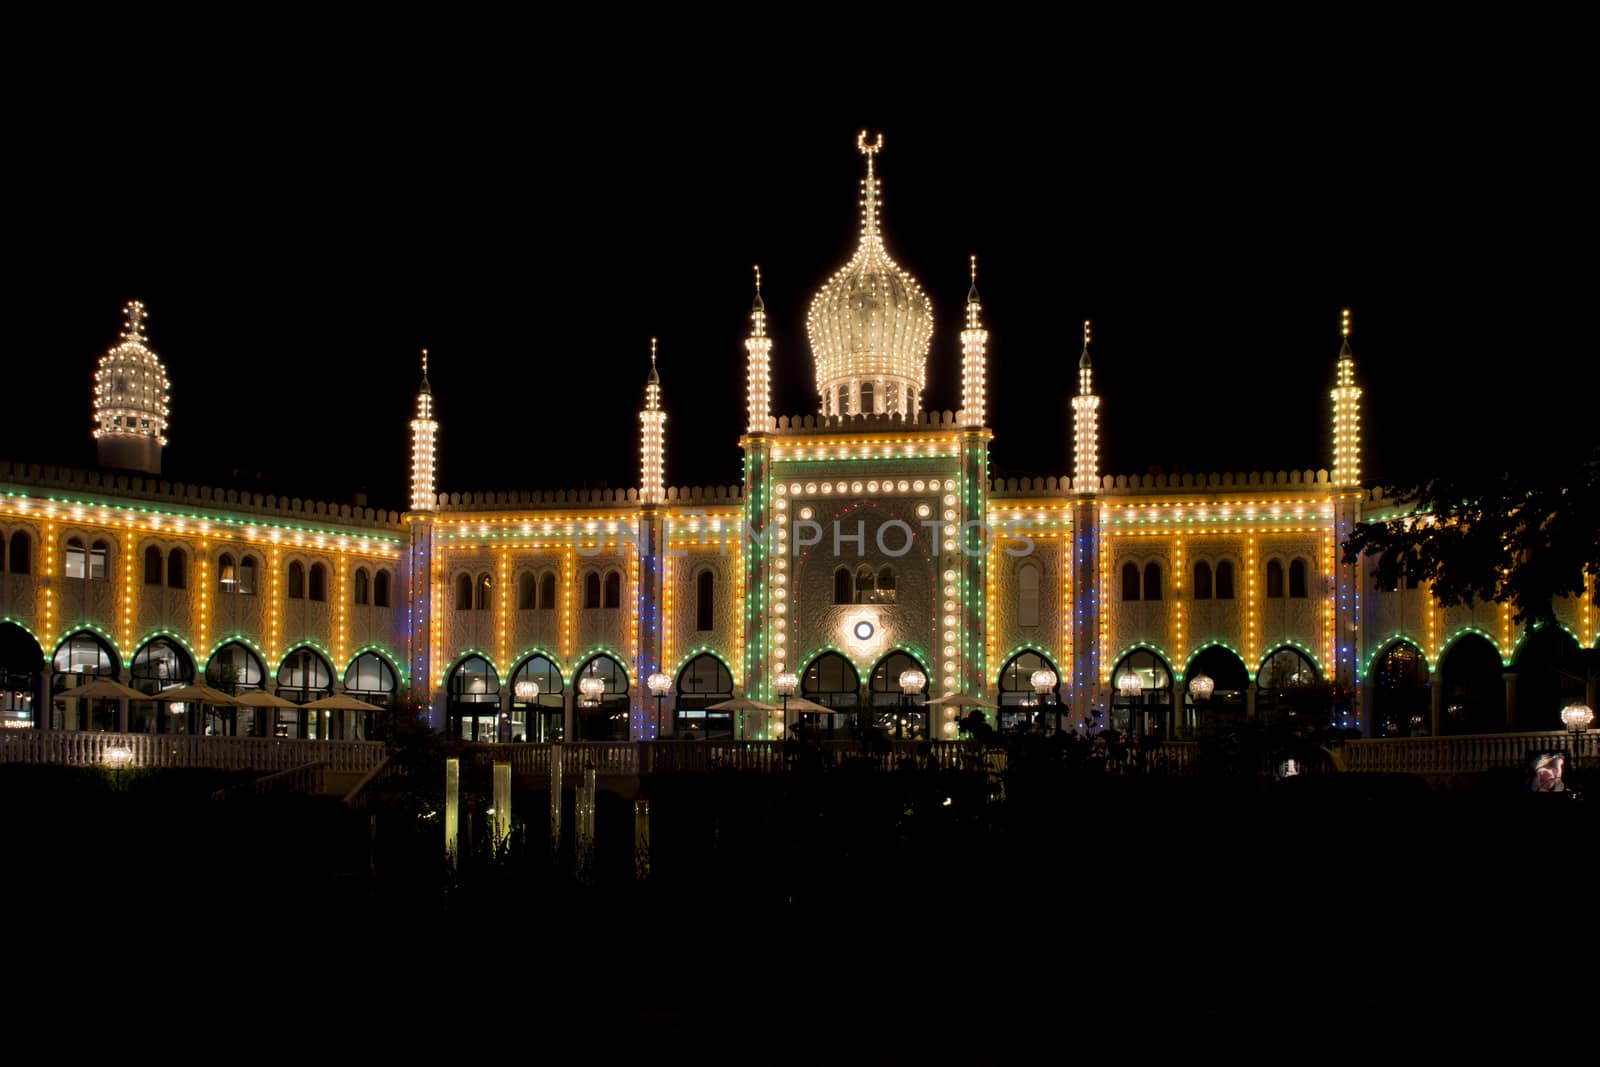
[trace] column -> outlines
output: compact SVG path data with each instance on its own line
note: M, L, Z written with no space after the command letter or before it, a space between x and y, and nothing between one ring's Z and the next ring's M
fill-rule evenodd
M1517 717L1516 713L1517 675L1515 671L1506 671L1503 675L1506 693L1505 709L1506 713L1506 727L1511 730L1516 728Z
M1258 685L1252 681L1247 684L1245 692L1247 719L1254 721L1257 717L1257 701Z
M494 741L499 742L505 742L510 740L510 707L513 694L509 684L502 684L498 696L498 713Z
M577 680L575 676L570 682L563 687L563 741L570 742L577 740L575 733L574 698L574 691Z
M1430 681L1431 699L1431 715L1430 730L1432 736L1437 737L1442 735L1442 719L1444 707L1445 687L1441 671L1435 671Z

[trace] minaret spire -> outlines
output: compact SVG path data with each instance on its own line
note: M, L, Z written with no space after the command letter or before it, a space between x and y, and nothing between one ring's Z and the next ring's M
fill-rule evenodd
M413 448L411 510L419 512L432 512L436 506L436 492L435 479L438 426L432 408L431 386L428 379L428 349L421 349L422 378L417 398L416 415L411 422Z
M1075 460L1074 483L1078 492L1094 492L1098 487L1099 478L1098 463L1098 410L1100 398L1093 392L1092 367L1089 351L1091 336L1091 322L1085 319L1083 327L1083 348L1079 363L1079 393L1073 400L1075 438L1074 445Z
M963 355L962 370L962 397L961 420L964 425L983 426L986 420L986 348L988 333L981 320L981 306L976 286L977 258L974 253L970 258L970 284L966 307L966 325L961 334Z
M761 292L761 271L758 263L754 268L755 294L751 312L751 331L745 342L747 353L747 433L767 433L771 427L770 366L771 339L767 336L765 323L766 317L765 305Z
M652 504L660 503L664 498L664 424L666 416L660 405L660 379L656 366L657 338L651 337L651 367L647 382L644 410L640 411L641 433L641 476L640 497L641 503Z
M866 129L858 133L857 148L866 158L866 173L862 183L862 242L879 237L879 216L881 205L878 182L875 173L875 156L883 148L883 136L881 132L869 143Z
M120 336L122 341L140 344L146 343L148 338L144 330L144 323L148 316L145 306L140 300L129 300L123 308L124 324Z
M1355 379L1353 353L1350 345L1351 313L1349 309L1343 309L1340 330L1342 340L1337 366L1337 383L1331 394L1333 406L1333 485L1341 487L1357 487L1361 485L1360 408L1361 389Z

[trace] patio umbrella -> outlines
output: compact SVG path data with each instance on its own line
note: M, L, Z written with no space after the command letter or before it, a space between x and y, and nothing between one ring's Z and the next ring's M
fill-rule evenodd
M381 707L360 700L343 693L337 693L303 705L306 710L340 710L363 711L383 711Z
M236 706L239 701L233 696L204 684L192 684L160 691L152 696L146 696L141 698L165 703L176 702L195 703L228 706Z
M803 697L790 697L786 704L787 711L792 713L796 712L808 714L828 714L843 713L838 709L821 704Z
M774 712L779 710L776 706L744 697L736 697L707 706L705 710L712 711L726 711L739 713L740 739L743 740L744 726L744 719L743 712L754 711Z
M109 678L99 678L92 682L64 690L56 696L77 699L132 700L147 701L153 699L148 695Z
M251 689L235 697L233 702L242 707L279 708L298 708L299 706L274 694L261 689Z

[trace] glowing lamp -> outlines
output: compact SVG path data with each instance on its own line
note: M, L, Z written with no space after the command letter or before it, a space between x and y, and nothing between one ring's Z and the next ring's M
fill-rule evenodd
M1144 686L1142 681L1136 673L1129 671L1121 676L1117 684L1119 692L1126 697L1133 697L1142 694Z
M900 674L898 680L901 690L907 694L914 695L921 693L924 689L927 683L926 675L921 671L916 669L908 669Z
M1215 685L1214 680L1201 672L1191 679L1188 688L1190 695L1197 701L1209 700L1214 691Z
M535 702L540 694L540 688L536 682L529 679L524 679L517 682L514 686L514 693L518 701L526 704Z
M584 705L592 707L599 703L599 698L605 689L605 681L596 675L591 674L585 676L579 680L578 687L582 697Z
M1030 683L1035 693L1044 694L1054 689L1058 681L1057 675L1049 669L1034 670L1030 676Z
M1586 705L1575 701L1565 706L1561 713L1561 718L1567 729L1574 732L1587 730L1593 721L1594 713L1592 709Z
M777 673L773 680L773 689L776 694L783 697L787 697L795 692L799 684L799 679L796 673L788 671Z
M650 674L646 680L646 686L655 697L663 697L669 693L672 686L672 680L670 676L660 671Z

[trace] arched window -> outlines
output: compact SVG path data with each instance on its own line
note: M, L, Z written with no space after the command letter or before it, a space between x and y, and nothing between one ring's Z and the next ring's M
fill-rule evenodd
M498 697L500 686L498 675L492 666L482 657L474 655L463 659L452 671L448 681L447 730L450 736L469 741L494 741L498 739Z
M277 694L297 704L303 704L320 699L331 694L333 676L331 667L321 655L309 648L299 648L289 653L280 667L277 676Z
M1418 648L1405 641L1397 641L1376 658L1368 676L1372 712L1371 729L1375 736L1427 736L1431 731L1430 697L1427 662Z
M1144 567L1143 582L1143 600L1162 600L1161 575L1160 565L1154 562L1150 562Z
M327 568L319 562L312 565L309 572L308 591L308 598L314 601L326 601Z
M390 572L385 568L376 569L374 580L373 601L375 606L386 608L390 606L391 584Z
M97 540L90 546L88 578L92 581L109 581L109 562L110 550L107 542Z
M397 690L396 674L391 665L381 656L372 652L366 652L357 657L348 667L344 681L345 691L369 703L388 704Z
M97 635L89 632L78 632L65 639L57 648L53 662L53 669L58 676L72 675L79 676L70 682L59 678L55 687L58 691L73 685L84 684L96 677L115 677L119 669L118 660L108 644Z
M257 562L253 556L245 555L239 565L239 574L238 591L240 595L255 595L257 591Z
M153 545L146 548L144 554L144 584L158 586L163 584L163 554L159 547Z
M1025 627L1038 626L1040 621L1040 567L1035 561L1027 561L1019 565L1017 572L1018 588L1018 625Z
M604 605L608 609L620 607L620 572L612 571L605 576Z
M1123 565L1121 573L1121 599L1125 601L1136 601L1140 600L1139 571L1136 564L1130 562Z
M584 580L584 609L598 609L601 605L601 579L598 573L591 571L586 574Z
M513 674L511 684L510 741L555 742L563 739L563 681L560 671L552 661L541 655L534 655L522 663ZM529 699L528 686L530 682L538 687L537 696Z
M1284 647L1273 652L1263 663L1256 677L1258 716L1264 719L1297 718L1306 723L1319 726L1326 722L1331 706L1330 695L1318 688L1320 680L1315 666L1307 656L1294 647Z
M1204 561L1197 561L1194 567L1193 594L1193 600L1207 600L1213 597L1213 573L1210 564Z
M518 581L517 606L519 610L533 610L536 606L537 583L536 576L531 572L523 571L519 576Z
M31 574L31 541L26 533L20 530L12 533L9 544L10 550L8 559L11 574Z
M187 556L184 550L175 548L168 553L167 562L167 587L174 589L186 589Z
M303 564L297 561L291 561L288 568L287 589L287 596L291 599L303 599L305 590L305 570Z
M896 577L893 567L889 565L883 565L878 571L876 578L876 601L885 603L894 601L896 588Z
M1169 720L1173 699L1172 672L1162 657L1147 649L1134 649L1121 658L1111 672L1112 700L1110 727L1126 737L1141 738L1155 731L1167 731L1173 728Z
M731 699L733 695L732 673L716 657L708 653L702 653L688 662L678 674L674 704L675 733L677 737L698 740L729 739L736 735L736 721L732 712L705 710L708 705Z
M357 568L354 575L353 586L353 602L357 605L366 605L369 601L369 588L370 580L369 575L365 568Z
M174 641L165 637L157 637L146 643L134 656L131 664L132 686L140 691L152 694L163 690L193 683L195 676L195 668L188 654Z
M580 697L577 703L577 719L579 739L593 741L626 741L629 736L628 677L622 665L609 656L601 654L588 661L574 674L574 684L579 686L578 693L582 694L582 680L588 676L599 677L605 685L596 699Z
M855 710L860 704L860 679L853 665L839 653L830 651L820 655L806 667L801 676L801 692L806 698L838 710Z
M1217 564L1215 575L1215 591L1216 599L1223 600L1231 600L1235 598L1234 585L1234 567L1230 561L1224 560Z
M1268 560L1266 571L1266 598L1282 598L1284 594L1284 573L1282 563L1276 559Z
M472 610L472 577L464 572L456 578L455 610L460 611Z
M853 602L853 583L851 573L847 567L841 566L834 571L834 604L848 604Z
M227 693L235 695L249 690L262 688L265 680L265 669L263 663L253 651L240 642L231 642L217 649L206 666L205 675L206 684Z
M859 410L863 413L873 413L874 409L874 384L870 382L863 382L860 386L860 399Z
M855 602L860 603L866 603L871 602L875 583L875 576L873 571L869 566L863 565L857 568L855 575Z
M71 579L83 579L87 577L87 555L83 542L76 536L67 541L65 552L64 577Z
M1019 652L1006 662L999 672L997 685L1000 708L997 721L1001 730L1025 728L1033 722L1040 705L1060 704L1060 673L1054 664L1037 652L1025 649ZM1042 669L1050 670L1057 675L1057 684L1051 692L1041 697L1032 687L1032 673Z
M478 575L474 585L474 609L479 610L488 610L491 606L493 583L491 575L487 572L483 572Z
M45 659L44 653L32 636L22 627L12 622L0 622L0 730L41 726L38 717L39 682ZM7 540L0 534L0 556L4 555Z
M708 569L701 571L696 580L696 631L707 631L713 629L714 585L714 573Z
M556 608L556 576L554 572L547 572L540 578L539 607L542 611Z
M900 412L900 397L899 384L892 381L886 384L884 410L892 414Z
M1307 565L1305 560L1301 558L1296 558L1291 561L1289 569L1289 597L1294 598L1307 598Z
M232 554L224 553L218 558L217 583L217 591L226 595L238 592L238 569Z

